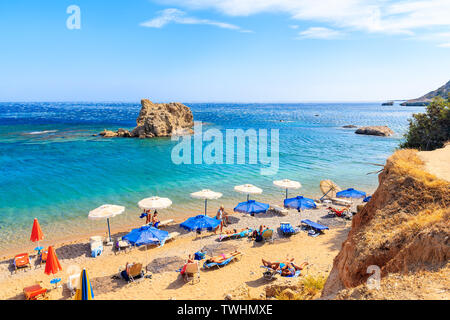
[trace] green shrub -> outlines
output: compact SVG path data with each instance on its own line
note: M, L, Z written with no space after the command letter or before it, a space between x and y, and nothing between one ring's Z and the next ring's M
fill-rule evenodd
M429 151L432 150L443 147L445 142L450 141L450 93L447 101L440 97L435 98L427 107L426 113L414 114L412 119L409 120L409 129L405 136L405 141L399 146L402 148L409 148Z

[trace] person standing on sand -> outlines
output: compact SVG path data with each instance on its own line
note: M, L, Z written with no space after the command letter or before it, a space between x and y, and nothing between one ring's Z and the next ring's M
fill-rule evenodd
M150 222L151 224L152 218L152 214L151 216L150 210L145 210L146 216L146 224L147 226Z
M220 233L222 233L223 232L224 220L228 218L224 210L224 206L222 205L221 205L216 215L216 219L220 221ZM218 225L214 232L215 232L216 234L219 227Z

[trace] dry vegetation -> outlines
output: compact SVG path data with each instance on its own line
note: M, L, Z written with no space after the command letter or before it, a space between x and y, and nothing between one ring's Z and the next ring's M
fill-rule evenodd
M298 286L282 290L278 290L274 297L278 300L309 300L317 298L320 294L323 288L326 281L326 278L322 276L308 276L301 280L300 279Z

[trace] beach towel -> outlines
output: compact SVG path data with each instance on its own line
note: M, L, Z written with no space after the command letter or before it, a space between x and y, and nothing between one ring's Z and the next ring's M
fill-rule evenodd
M285 235L291 235L295 234L299 232L299 230L298 228L294 228L291 224L287 223L282 223L280 227L280 231Z

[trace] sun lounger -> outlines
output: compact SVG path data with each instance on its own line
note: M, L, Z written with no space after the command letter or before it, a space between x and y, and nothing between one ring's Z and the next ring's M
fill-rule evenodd
M248 229L241 232L232 234L224 234L219 236L219 242L224 240L231 239L238 239L246 237L253 231L252 229Z
M332 198L331 200L337 204L344 205L344 206L349 205L353 204L352 203L351 201L340 198Z
M178 232L172 232L172 234L171 232L166 240L166 242L172 240L176 239L179 235L180 237L180 233Z
M217 266L219 268L224 266L228 264L232 261L235 260L239 261L242 257L242 253L238 253L240 254L231 257L227 259L222 262L218 263L214 262L207 262L210 260L206 260L202 267L205 269L209 269Z
M131 244L127 241L122 239L122 237L120 237L116 239L115 244L115 254L122 252L126 252L127 249L131 250Z
M294 275L284 276L282 275L282 271L280 270L275 270L269 267L265 266L261 266L261 268L263 268L267 271L264 271L263 275L264 279L269 280L273 280L279 275L283 277L291 278L295 278L301 275L301 270L296 270L295 274Z
M329 227L328 227L312 221L310 220L303 220L301 221L302 225L302 229L306 231L308 231L308 235L314 237L315 237L323 233L324 230L329 230Z
M295 228L289 223L285 222L281 222L280 226L280 230L284 236L290 236L298 233L300 230L299 228Z
M41 287L41 285L37 284L36 285L25 288L23 290L24 295L26 300L46 300L48 299L46 295L47 291L47 289Z
M277 214L285 216L288 215L289 211L285 208L275 205L271 205L269 209L269 211L273 212Z
M157 228L164 227L174 222L174 220L172 219L168 219L170 220L166 220L159 222L159 223L157 227ZM146 223L146 226L150 226L154 225L152 223L148 223L147 225Z
M13 264L15 268L15 272L17 273L17 270L20 269L27 269L25 268L31 269L31 260L27 252L22 254L16 255L13 261Z
M41 264L46 263L48 254L48 249L46 250L42 250L39 255L39 261L40 265L43 265Z

